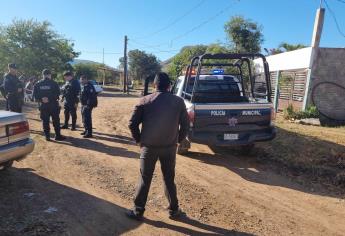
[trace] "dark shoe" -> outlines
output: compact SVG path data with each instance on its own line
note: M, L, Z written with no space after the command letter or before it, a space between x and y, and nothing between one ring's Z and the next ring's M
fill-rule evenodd
M46 141L51 141L50 136L47 136L45 137Z
M85 138L92 138L93 137L92 134L86 134L82 137Z
M177 219L181 217L186 216L186 212L185 214L181 209L176 209L178 210L169 210L169 218L172 219Z
M60 127L62 128L60 129L68 129L68 125L64 125Z
M83 133L79 133L82 135L86 135L86 131L81 132Z
M73 127L72 126L71 131L76 131L76 129L77 128Z
M143 220L143 214L137 213L136 212L132 210L128 210L126 213L127 217L134 220L141 221Z
M67 138L62 135L58 135L60 136L56 136L55 139L57 141L62 141L67 140L65 139Z

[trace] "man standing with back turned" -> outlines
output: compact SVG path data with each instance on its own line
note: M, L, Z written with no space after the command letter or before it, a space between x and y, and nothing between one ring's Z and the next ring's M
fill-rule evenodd
M59 86L56 82L52 80L52 76L50 70L44 69L42 72L43 79L37 83L34 87L33 96L35 100L39 102L40 116L43 124L43 128L46 140L50 142L50 117L52 117L53 124L55 131L55 141L61 141L65 140L65 137L61 135L60 128L60 120L59 116L60 112L60 108L58 100L59 100L60 90Z
M176 153L177 143L182 141L186 137L189 127L189 121L184 101L180 98L169 93L171 83L167 73L160 73L156 75L154 83L156 92L141 99L139 104L135 107L134 112L130 120L129 128L135 141L141 146L140 169L141 174L134 202L135 205L133 210L128 211L127 216L133 219L141 220L143 216L151 182L157 160L159 159L164 179L165 189L165 193L169 202L169 210L170 218L175 218L181 215L178 203L176 187L174 180L175 176ZM141 132L139 128L140 123L142 126Z

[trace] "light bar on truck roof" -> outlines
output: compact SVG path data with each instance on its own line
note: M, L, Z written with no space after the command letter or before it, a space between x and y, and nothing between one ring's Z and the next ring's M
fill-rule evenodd
M212 72L213 75L223 75L224 73L224 69L213 69Z

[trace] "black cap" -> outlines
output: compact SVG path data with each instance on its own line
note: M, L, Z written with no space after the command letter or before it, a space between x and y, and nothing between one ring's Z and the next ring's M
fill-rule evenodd
M64 76L73 76L73 73L70 71L65 71L63 75Z
M43 75L51 75L51 71L48 69L44 69L42 72Z
M170 78L169 77L166 73L162 72L158 73L157 73L155 77L154 84L156 84L157 88L162 91L166 91L171 84Z
M10 63L9 65L8 63L8 68L17 69L17 65L14 63Z

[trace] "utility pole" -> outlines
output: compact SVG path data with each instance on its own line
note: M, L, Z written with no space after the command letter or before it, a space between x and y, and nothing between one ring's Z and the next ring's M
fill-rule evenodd
M123 88L123 93L126 93L127 91L127 81L128 75L127 58L127 47L128 39L126 35L124 38L124 71Z
M103 69L103 87L105 84L105 69ZM105 68L104 55L104 47L103 50L103 55L102 53L103 57L102 60L103 68Z
M315 19L314 28L311 45L314 48L318 48L320 43L323 28L325 12L325 8L322 8L322 2L321 0L320 7L317 11Z

